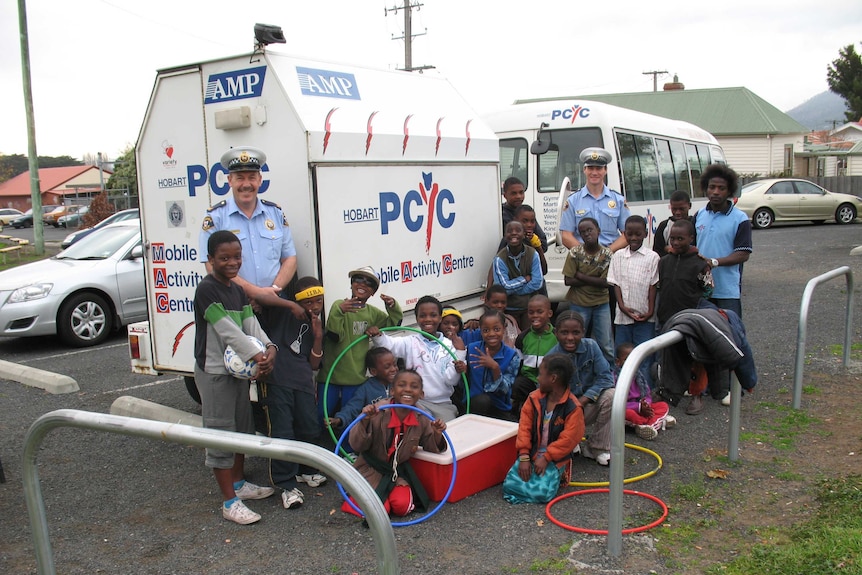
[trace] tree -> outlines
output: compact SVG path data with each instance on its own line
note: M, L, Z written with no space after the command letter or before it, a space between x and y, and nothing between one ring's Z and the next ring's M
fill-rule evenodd
M831 91L841 96L845 99L848 109L845 113L846 121L851 122L862 120L862 56L856 52L855 47L851 44L839 50L839 58L833 61L827 68L827 82Z
M27 156L20 154L13 154L9 155L0 155L0 183L16 176L29 170L29 161ZM84 164L78 160L66 155L57 157L43 156L38 157L39 168L44 168L74 166L80 166Z
M97 195L91 202L89 206L89 211L83 216L82 227L92 227L106 218L115 212L114 206L108 201L107 190Z
M137 179L135 153L135 147L129 146L114 163L114 170L106 185L107 189L121 191L131 196L137 196Z

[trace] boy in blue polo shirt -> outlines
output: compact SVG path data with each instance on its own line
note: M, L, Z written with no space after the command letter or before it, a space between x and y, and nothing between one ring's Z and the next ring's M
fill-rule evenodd
M736 194L738 187L738 176L731 168L720 164L713 164L706 167L700 179L701 190L708 198L708 205L696 213L695 224L699 253L711 264L714 287L710 301L720 308L733 310L742 319L741 293L742 264L748 260L752 252L751 223L746 214L736 208L730 199ZM710 389L712 396L726 405L730 404L729 376L720 375L710 376Z

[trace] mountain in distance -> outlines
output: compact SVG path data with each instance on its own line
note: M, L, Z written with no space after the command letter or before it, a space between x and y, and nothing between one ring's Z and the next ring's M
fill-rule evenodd
M785 113L803 125L812 130L819 130L832 129L845 123L845 112L847 108L844 98L828 90L816 95Z

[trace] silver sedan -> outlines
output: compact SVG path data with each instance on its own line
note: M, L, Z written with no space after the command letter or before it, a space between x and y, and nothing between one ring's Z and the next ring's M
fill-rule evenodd
M786 178L782 179L768 179L752 182L743 186L736 206L750 217L754 228L767 228L777 221L811 221L818 223L833 219L840 224L848 224L854 221L862 208L862 198L853 195L830 192L806 180Z
M53 257L0 272L0 336L33 336L58 334L65 343L78 347L91 346L103 342L115 328L146 319L147 313L140 227L139 219L108 225Z

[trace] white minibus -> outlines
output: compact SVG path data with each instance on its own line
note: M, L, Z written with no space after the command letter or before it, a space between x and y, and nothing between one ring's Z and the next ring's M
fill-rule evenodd
M535 208L537 220L547 235L550 247L546 255L548 262L547 286L551 301L563 301L567 289L563 283L561 271L567 251L559 240L558 225L561 208L569 194L585 186L583 168L579 160L580 152L587 147L598 146L607 149L614 158L608 167L607 186L625 195L631 212L647 218L650 244L657 224L669 216L669 195L676 190L686 191L692 198L692 214L707 203L700 189L699 180L703 169L710 163L726 163L723 151L715 138L708 132L692 124L592 101L564 99L519 102L483 117L499 138L501 183L511 176L517 176L526 187L525 203Z

